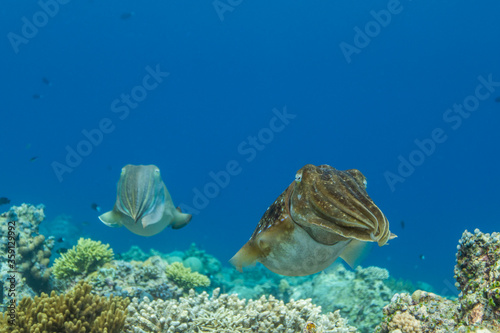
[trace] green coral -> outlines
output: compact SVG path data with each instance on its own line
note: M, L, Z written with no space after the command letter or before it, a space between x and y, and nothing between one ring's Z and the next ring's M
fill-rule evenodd
M79 333L85 332L96 333L118 333L122 331L127 315L127 307L131 301L127 298L117 297L112 296L108 297L99 296L91 294L91 287L86 282L81 282L66 294L57 295L53 290L50 295L42 293L40 297L28 298L23 298L16 309L16 316L14 321L7 312L0 314L0 333L29 333L52 332Z
M101 266L112 260L114 255L112 249L109 249L109 244L104 245L99 241L95 241L88 239L80 238L77 245L61 255L61 257L56 259L53 266L53 272L55 277L59 279L64 279L76 276L83 273L87 274L96 270Z
M185 267L182 263L178 262L174 262L167 267L166 270L167 277L174 282L180 287L187 291L192 288L201 287L206 287L210 285L210 279L206 276L196 272L192 272L190 268Z

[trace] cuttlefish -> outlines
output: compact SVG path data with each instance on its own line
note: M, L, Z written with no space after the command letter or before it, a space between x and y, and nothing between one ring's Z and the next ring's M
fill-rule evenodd
M192 216L181 212L180 208L175 208L170 195L161 177L159 168L154 165L129 165L122 168L121 175L117 187L117 198L113 210L99 216L99 219L108 226L113 227L119 227L124 226L132 232L138 235L145 236L152 236L162 231L165 227L170 226L174 229L182 228L190 222Z
M366 179L360 171L355 169L340 171L328 165L315 166L308 163L297 172L295 179L264 213L250 239L236 254L230 261L240 272L244 266L259 262L275 273L290 276L301 276L313 274L323 270L332 264L339 256L352 266L362 252L367 242L377 242L380 247L396 236L389 231L389 223L386 217L366 193Z

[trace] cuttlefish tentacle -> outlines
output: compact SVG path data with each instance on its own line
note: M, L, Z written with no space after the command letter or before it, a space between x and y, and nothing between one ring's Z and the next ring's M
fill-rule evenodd
M381 244L385 244L390 234L386 228L387 221L384 215L367 194L364 177L358 170L350 170L346 172L337 170L328 166L316 167L308 164L302 169L302 180L296 186L292 200L292 216L296 222L304 226L311 232L311 236L323 243L325 237L321 232L313 232L314 227L329 228L334 227L337 233L343 236L365 241L377 240Z
M192 215L182 213L179 208L175 208L170 195L166 187L161 178L160 171L156 166L152 165L127 165L122 170L120 178L117 187L117 198L113 210L99 216L102 222L109 226L116 227L124 226L134 233L143 236L150 236L161 232L165 227L170 226L175 229L181 228L190 222Z
M316 166L307 165L298 171L295 180L265 212L250 239L230 261L238 269L259 261L269 269L279 274L294 276L313 274L326 268L339 256L352 265L363 251L364 244L375 241L381 246L395 236L389 232L389 223L385 216L366 193L366 178L357 170L339 171L327 165Z

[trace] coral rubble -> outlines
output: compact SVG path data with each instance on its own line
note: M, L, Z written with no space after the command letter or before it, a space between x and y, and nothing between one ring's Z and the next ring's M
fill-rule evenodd
M17 309L17 318L14 325L10 325L7 321L7 315L0 315L0 333L6 332L13 333L58 332L73 333L88 332L95 333L99 332L118 333L122 331L127 314L127 307L130 301L119 297L112 297L107 298L90 294L91 288L88 284L80 283L67 294L56 295L53 290L50 296L44 293L39 297L22 299Z
M300 332L307 327L311 327L313 322L317 332L332 333L343 333L356 332L355 328L348 325L346 320L341 317L338 311L325 315L321 314L321 308L312 304L310 300L291 301L287 304L276 299L272 296L247 301L240 299L237 295L219 294L220 289L216 288L211 298L206 292L196 295L192 288L187 297L182 297L178 300L162 300L150 301L146 298L141 303L136 297L128 308L130 314L125 327L125 332L143 333L148 332L163 332L168 333L183 332Z

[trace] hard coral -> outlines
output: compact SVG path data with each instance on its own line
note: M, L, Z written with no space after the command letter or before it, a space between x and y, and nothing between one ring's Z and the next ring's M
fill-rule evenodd
M61 255L61 257L56 259L53 266L53 272L55 277L59 279L64 279L83 274L87 274L96 270L101 266L113 259L113 250L109 248L109 244L104 245L99 241L97 242L90 239L86 239L80 238L77 245Z
M175 283L180 287L187 291L192 288L201 287L206 287L210 285L210 280L207 276L200 274L196 272L191 272L191 268L188 268L182 265L184 264L178 262L174 262L167 267L166 270L167 277Z
M125 328L125 332L143 333L148 332L255 332L301 332L310 320L310 327L317 327L317 332L332 333L345 333L356 332L355 328L347 325L347 321L341 317L338 311L324 315L320 314L321 308L312 304L310 300L291 301L287 304L276 299L272 296L267 297L263 296L257 300L249 300L239 299L237 295L219 294L220 289L216 288L211 298L206 292L196 295L192 289L187 297L181 297L179 301L175 300L158 300L151 302L147 298L140 302L136 297L128 308L130 313Z
M88 275L85 279L93 288L93 293L105 296L112 294L119 296L137 297L141 299L147 297L152 300L160 298L162 299L179 298L182 294L182 290L167 278L166 269L168 263L157 256L154 256L145 261L134 261L128 262L120 260L114 260L100 268L95 272Z
M23 285L18 285L18 291L22 294L33 294L33 290L48 290L50 286L49 282L51 270L48 266L50 261L51 251L54 245L54 241L52 237L46 238L39 234L39 225L44 219L44 206L40 205L36 206L24 204L20 206L14 206L8 211L0 215L0 233L5 236L0 242L0 272L4 272L8 270L17 270L21 275L19 282ZM15 258L15 268L9 267L7 262L8 256L6 255L9 250L12 258ZM1 280L5 280L4 273L0 273ZM11 234L12 238L8 238Z
M457 254L457 263L455 267L455 277L457 281L457 285L461 291L460 295L461 315L465 323L473 325L478 324L485 324L489 327L500 331L500 233L485 234L476 229L473 234L465 230L459 244Z
M114 297L106 298L90 294L91 287L84 283L79 283L72 291L65 295L56 295L53 290L50 296L44 293L39 297L22 299L17 309L17 317L14 325L8 324L6 315L0 315L0 332L19 333L62 332L66 333L95 332L119 333L123 328L127 312L126 308L130 302L128 298Z
M398 311L393 317L389 325L389 329L392 331L398 329L402 332L409 333L421 333L422 331L421 323L413 316L406 312L402 312Z

